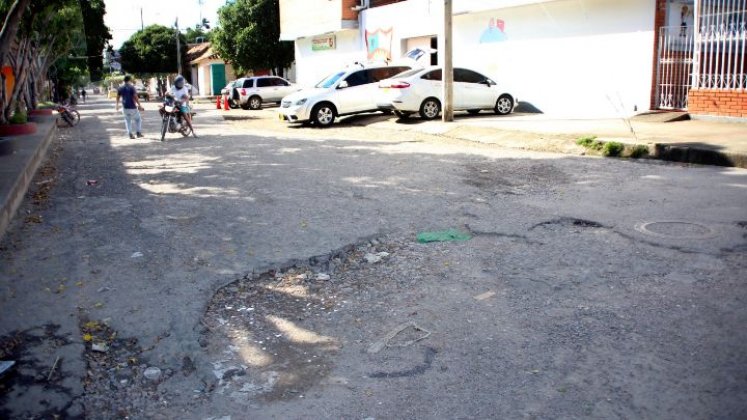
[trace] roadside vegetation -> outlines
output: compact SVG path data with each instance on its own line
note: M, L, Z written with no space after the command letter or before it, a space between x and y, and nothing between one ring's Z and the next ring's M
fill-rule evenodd
M614 141L609 141L607 142L600 140L595 136L585 136L577 139L576 144L585 148L594 154L599 154L606 157L619 157L634 158L634 159L646 157L649 153L648 146L640 144L629 145Z

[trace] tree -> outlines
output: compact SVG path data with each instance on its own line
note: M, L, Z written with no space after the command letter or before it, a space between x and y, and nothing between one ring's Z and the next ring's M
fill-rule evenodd
M78 0L33 0L26 2L23 10L16 9L24 2L18 0L12 3L4 0L0 2L0 8L6 16L3 32L0 36L0 40L7 41L5 29L12 30L11 21L20 13L21 17L15 24L15 33L9 45L3 45L0 51L3 65L10 65L15 81L11 92L5 92L6 85L2 82L0 100L0 124L6 123L15 109L35 108L41 81L53 64L57 63L55 73L61 75L69 84L85 76L85 62L69 56L71 51L80 54L85 54L85 39L83 33L83 23Z
M0 67L7 65L11 58L10 51L16 37L23 16L31 0L17 0L13 1L3 0L0 3L0 9L4 18L2 28L0 31ZM6 74L2 72L0 87L0 124L8 123L2 111L9 105L13 106L12 92L6 92Z
M138 75L173 73L177 68L176 35L176 30L160 25L151 25L137 32L124 42L119 51L123 70ZM185 35L180 33L180 50L183 66L180 73L184 74L188 67L185 58L187 48Z
M112 36L109 29L104 22L104 16L106 13L105 5L103 0L79 0L85 30L86 44L87 66L92 80L99 81L103 76L103 58L102 53Z
M231 62L239 71L244 72L257 69L271 69L275 74L282 75L285 68L289 67L294 59L294 47L292 42L279 41L280 33L280 27L279 4L278 0L237 0L218 9L219 25L213 31L212 41L215 51L224 59Z
M194 28L190 27L186 29L185 36L186 40L191 43L196 43L198 38L203 38L205 42L209 42L211 38L211 32L204 31L202 25L196 25Z

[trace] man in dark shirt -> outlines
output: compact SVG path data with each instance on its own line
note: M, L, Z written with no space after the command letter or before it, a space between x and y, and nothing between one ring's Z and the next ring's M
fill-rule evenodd
M124 79L124 84L118 91L115 110L119 112L120 98L121 98L123 106L123 112L127 133L131 139L135 139L132 128L133 118L135 125L135 130L138 138L143 137L141 130L141 114L138 112L144 110L140 103L135 87L131 83L131 78L128 74Z

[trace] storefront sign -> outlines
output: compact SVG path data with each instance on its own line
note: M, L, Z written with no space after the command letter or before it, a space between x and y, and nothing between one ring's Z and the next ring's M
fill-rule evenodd
M334 34L329 36L317 37L312 38L312 51L321 51L332 50L336 49L335 38Z

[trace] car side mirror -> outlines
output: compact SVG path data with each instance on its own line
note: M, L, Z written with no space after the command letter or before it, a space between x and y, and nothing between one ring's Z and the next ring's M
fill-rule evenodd
M341 81L338 86L337 89L344 89L349 87L349 85L347 81Z

